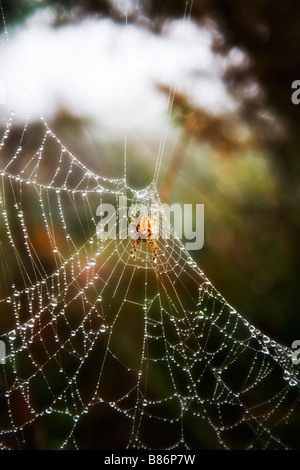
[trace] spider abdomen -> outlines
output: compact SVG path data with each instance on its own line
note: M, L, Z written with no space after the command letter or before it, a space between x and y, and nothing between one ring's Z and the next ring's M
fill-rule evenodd
M147 216L143 216L140 220L137 226L137 231L140 235L141 237L144 241L150 237L152 233L152 227L150 218Z

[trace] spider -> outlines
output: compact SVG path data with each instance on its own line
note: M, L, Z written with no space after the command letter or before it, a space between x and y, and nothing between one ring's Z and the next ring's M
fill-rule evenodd
M136 226L136 230L139 234L139 237L135 241L130 252L134 260L136 256L136 252L141 241L147 242L151 245L152 251L152 261L156 263L157 252L157 248L155 243L151 237L153 232L153 223L150 217L143 215Z

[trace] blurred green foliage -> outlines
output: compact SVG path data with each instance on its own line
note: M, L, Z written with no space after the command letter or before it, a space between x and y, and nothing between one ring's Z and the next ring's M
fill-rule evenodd
M204 271L229 302L258 327L288 345L299 335L295 329L298 322L298 292L300 258L299 241L300 230L299 201L299 163L300 135L298 131L300 111L291 101L291 84L300 72L299 40L300 30L300 4L297 0L239 2L238 0L212 1L201 0L194 3L186 13L201 26L208 28L214 37L213 48L217 57L227 58L231 50L238 47L250 57L247 67L229 62L224 69L224 81L230 91L240 104L240 112L235 118L246 127L251 139L241 145L239 141L240 127L233 122L233 116L222 116L218 119L179 96L174 100L174 127L178 129L179 143L173 155L165 155L162 170L165 179L161 181L162 188L167 188L167 199L173 202L205 203L205 244L203 250L192 254ZM73 21L92 14L110 17L117 21L125 21L125 13L108 0L30 1L20 0L15 2L2 1L5 16L8 23L20 22L37 9L50 5L56 13L57 23ZM169 19L182 17L185 8L191 5L184 0L160 2L156 0L141 0L130 13L129 20L159 33ZM133 142L130 146L133 170L132 181L141 182L151 175L151 169L139 155L141 147ZM83 135L78 139L78 121L75 125L77 137L72 136L72 124L68 125L57 125L60 135L73 151L80 155L85 144ZM116 165L123 160L122 142L111 142L111 148L103 149L103 144L96 142L109 161L112 154ZM229 139L228 124L234 130ZM104 156L103 167L108 166ZM61 114L57 122L61 124ZM173 165L177 161L176 172Z
M289 346L298 337L298 289L300 274L300 258L299 165L300 135L298 131L300 109L291 103L291 84L300 72L299 42L300 28L300 3L294 0L240 2L236 0L213 1L198 0L187 13L201 26L209 29L214 39L213 48L217 59L223 58L227 64L224 68L224 82L239 104L239 113L216 115L191 103L187 97L176 94L174 100L172 123L178 142L172 152L165 152L161 170L160 189L162 202L205 203L205 243L203 249L191 254L212 283L239 312L263 332ZM97 134L91 146L83 130L93 124L59 109L51 127L67 147L95 171L110 176L122 169L124 154L124 139L121 135L119 141L104 142ZM38 9L51 6L56 16L55 26L73 21L78 21L86 15L108 16L119 22L125 21L125 13L107 0L30 1L20 0L14 2L2 1L7 25L19 23ZM129 20L160 34L165 23L173 18L180 18L190 3L183 0L141 0L129 14ZM128 141L130 184L134 187L144 186L151 180L153 168L150 152L138 139ZM67 435L71 426L70 420L50 416L38 421L34 435L41 441L32 443L32 448L56 447ZM82 422L81 434L87 440L81 444L87 447L97 441L106 439L102 428L97 427L100 416L113 429L114 414L105 406L93 409L94 416ZM128 348L128 339L139 323L128 315L118 334L118 346L134 356L134 347ZM107 385L118 391L122 384L115 366L107 369ZM249 63L236 65L228 59L233 48L241 48L249 58ZM23 128L13 130L7 145L8 154L13 156ZM37 398L46 401L37 375ZM51 271L51 261L45 249L43 263ZM39 221L32 215L32 230L38 232ZM85 380L92 380L92 367L87 369ZM120 441L127 424L122 422L119 437ZM37 126L31 129L35 137L42 130ZM101 155L101 161L94 159L93 154ZM20 357L20 369L26 369ZM155 377L155 385L164 383ZM161 94L169 92L160 87ZM108 446L114 446L107 437Z

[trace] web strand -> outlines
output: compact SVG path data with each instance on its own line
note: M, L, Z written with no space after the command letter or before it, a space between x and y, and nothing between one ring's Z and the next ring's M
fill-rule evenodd
M164 153L165 147L168 131L169 124L172 112L174 100L176 92L176 86L172 85L170 88L166 107L166 111L165 120L160 141L154 174L153 181L156 186L158 185L158 179L160 174L160 170ZM182 25L183 31L185 26L190 19L193 5L193 0L186 0L185 7L182 20ZM179 51L179 53L183 54L183 51Z
M124 180L106 180L91 172L67 151L45 125L38 152L25 159L21 149L6 163L1 175L1 197L3 224L6 234L2 239L2 247L10 264L2 263L3 284L2 307L2 336L9 350L6 364L2 366L1 383L7 426L0 431L2 447L27 448L30 426L37 430L40 419L46 423L49 416L65 418L65 434L58 447L65 448L85 448L80 429L85 420L93 427L93 415L103 409L114 420L126 423L127 438L118 442L119 447L151 447L172 448L182 445L192 449L203 446L202 430L208 425L215 435L214 447L234 448L235 433L245 434L245 448L290 448L275 430L298 411L299 372L291 360L290 350L278 344L253 327L236 312L214 288L183 247L181 241L172 236L168 243L157 240L158 264L153 266L147 246L142 246L135 261L130 257L131 239L99 241L95 235L95 210L99 200L114 199L117 205L119 196L124 193ZM56 167L45 176L43 168L49 158L47 143L49 139L58 146ZM39 245L30 217L33 208L40 215L39 232L43 242ZM26 416L20 421L15 414L17 403L26 403ZM35 382L47 390L48 398L40 404ZM126 186L125 190L132 203L138 200L138 193ZM103 424L99 421L99 447L108 443L101 434ZM143 198L151 197L151 204L158 203L156 190ZM199 437L190 435L193 423L199 427ZM26 358L29 368L26 373L19 365ZM88 365L96 353L97 360L91 370ZM156 430L161 428L170 430L164 437ZM54 261L46 267L45 260L52 256ZM9 279L13 272L16 280L10 285ZM116 386L116 380L120 374L124 378ZM27 128L20 139L26 138ZM160 443L153 438L159 435ZM89 377L86 387L84 377ZM274 383L271 391L268 383Z
M152 449L287 449L299 447L292 424L299 421L299 368L292 360L292 352L254 327L224 299L193 260L178 237L171 231L170 240L157 239L157 263L153 261L148 243L140 243L134 260L130 253L134 242L130 237L100 238L97 232L97 207L108 202L120 210L120 198L127 196L129 205L140 203L158 210L158 229L162 233L166 223L160 211L160 201L156 185L159 177L165 142L175 91L173 86L170 91L168 105L153 182L146 190L136 191L128 185L126 177L126 131L124 146L124 175L120 178L107 178L92 171L68 150L41 117L34 149L30 139L33 131L29 119L21 129L14 123L14 115L8 121L1 140L0 203L1 234L0 293L0 338L6 346L6 362L0 365L0 447L4 449L50 448L67 449L147 448ZM192 3L187 1L184 21L190 18ZM47 440L41 439L47 429Z

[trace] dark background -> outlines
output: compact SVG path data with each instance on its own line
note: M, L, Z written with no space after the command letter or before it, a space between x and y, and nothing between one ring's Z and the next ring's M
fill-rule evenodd
M291 102L293 80L300 79L300 4L296 1L255 0L251 2L234 0L214 1L195 1L192 5L182 0L158 1L137 1L127 19L129 23L136 24L151 31L155 35L163 34L164 25L173 18L182 18L185 8L199 27L207 29L212 34L215 59L223 64L223 78L228 90L239 104L237 112L231 114L219 112L213 113L196 105L187 96L177 93L174 98L172 125L178 135L178 143L173 153L166 155L163 161L159 186L162 202L205 203L205 243L202 250L192 253L193 258L218 290L247 320L276 341L290 347L293 341L299 338L299 318L298 303L300 259L299 240L300 229L299 196L300 107ZM53 28L58 29L67 23L78 22L89 16L108 17L123 25L126 20L125 12L108 1L69 1L62 2L30 1L2 2L8 29L14 25L21 29L25 20L39 8L51 7L54 14ZM66 146L79 156L85 164L86 155L82 153L81 130L86 124L83 116L73 116L66 110L58 110L51 125ZM135 162L128 182L134 187L142 186L151 176L150 169L143 165L133 145L132 157ZM123 150L112 143L107 155L115 151L118 159L123 162ZM237 48L241 49L249 60L236 63L234 59ZM158 84L161 94L168 94L169 90ZM247 138L243 139L243 128L247 128Z

